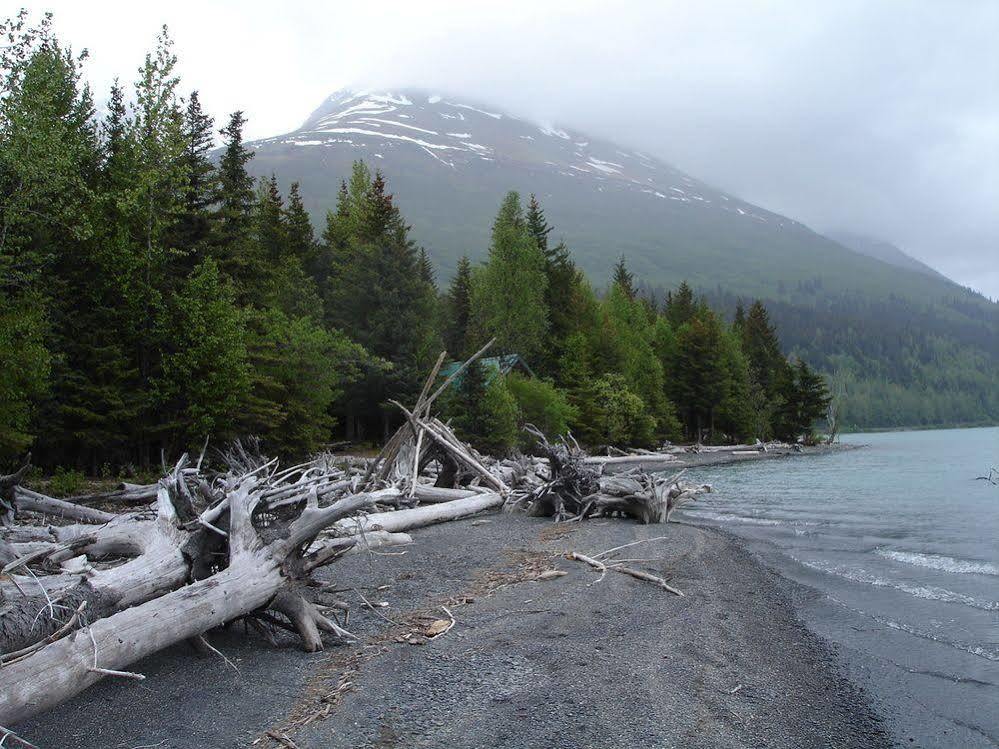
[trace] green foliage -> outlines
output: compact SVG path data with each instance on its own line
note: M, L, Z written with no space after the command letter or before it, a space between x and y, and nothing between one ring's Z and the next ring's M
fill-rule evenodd
M161 428L179 442L174 448L192 447L207 436L222 440L236 436L236 415L249 394L250 377L241 316L235 305L231 287L222 279L215 261L206 258L194 271L173 299L164 325L169 346L163 353L160 375L154 385L161 416Z
M45 328L37 300L30 297L11 299L0 290L0 358L4 362L0 369L0 458L12 456L24 450L32 441L32 418L34 407L46 390L50 365L50 355L43 342Z
M722 354L722 333L720 324L715 315L709 311L702 315L696 316L680 326L677 338L677 353L672 392L684 415L687 434L700 442L703 428L709 428L713 431L715 410L726 394L726 369Z
M68 497L80 494L86 484L86 479L83 473L77 470L64 468L59 465L49 480L48 485L48 489L52 496L57 497Z
M22 16L0 26L7 43L0 54L0 457L12 457L30 446L40 463L109 472L126 463L149 467L167 452L247 433L260 435L269 450L291 457L319 449L338 429L350 439L386 438L400 418L391 401L412 402L443 341L457 357L495 335L497 353L519 353L545 379L491 376L474 366L442 400L458 432L482 449L500 455L519 443L519 425L530 420L553 437L571 426L585 441L645 446L682 434L732 440L757 435L807 433L827 404L823 380L802 363L786 364L765 307L758 302L729 330L685 282L667 298L664 311L637 286L622 256L607 294L598 298L563 243L550 241L553 228L533 194L525 211L516 192L507 193L493 222L488 261L477 269L464 259L444 298L438 296L431 256L416 244L383 175L357 161L343 183L318 242L297 183L285 194L273 174L255 184L248 170L254 152L243 142L244 116L236 111L222 130L222 150L216 165L210 155L213 126L196 92L181 100L172 43L164 28L130 92L115 83L100 123L80 74L83 58L60 46L47 19L32 29ZM843 393L858 389L855 359L836 362ZM973 361L969 378L982 371L982 361Z
M722 331L720 342L721 348L721 365L724 371L722 396L715 409L713 426L725 438L735 442L740 436L755 437L763 437L762 431L758 429L759 419L752 392L753 384L750 376L747 358L743 353L737 329L730 331Z
M252 300L252 287L262 271L263 262L258 246L252 241L254 197L253 180L245 168L254 154L243 145L243 130L246 121L241 110L232 114L226 127L220 131L223 141L223 151L219 160L218 173L219 184L218 201L214 211L213 255L218 261L221 268L236 284L240 302Z
M471 315L472 275L471 264L466 255L459 262L446 296L445 305L446 316L444 342L447 349L454 356L458 357L472 353L469 349L469 327Z
M421 267L420 254L408 234L408 228L380 173L371 178L366 165L356 163L348 186L342 191L336 212L329 212L323 240L327 274L319 287L326 290L326 322L345 331L368 351L393 365L389 368L369 368L365 379L348 392L343 410L348 436L380 433L387 437L391 421L398 418L388 400L411 401L440 347L436 331L437 290Z
M629 389L623 376L616 374L608 374L590 382L583 394L580 407L580 425L579 432L586 442L597 445L615 445L645 447L653 446L656 428L655 420L649 413L643 400Z
M634 275L628 270L624 256L622 256L614 267L612 277L612 288L623 294L630 300L634 300L636 295L634 285Z
M477 362L466 370L456 387L452 387L443 400L442 409L459 436L479 449L492 454L502 455L514 447L518 440L518 405L501 376L489 374L484 366Z
M496 336L498 352L516 352L532 360L543 351L548 325L548 318L545 302L547 282L544 257L529 229L523 215L519 195L511 191L504 199L494 223L489 258L481 273L475 276L472 297L472 313L476 329L484 340Z
M663 365L654 347L656 331L655 319L650 317L646 306L629 294L626 285L614 284L601 305L601 320L592 359L596 373L617 373L624 377L630 391L642 399L656 425L655 434L660 437L675 436L676 430L675 414L665 391L665 373Z
M673 328L677 330L692 320L696 312L696 305L691 287L683 280L675 293L668 292L665 305L665 316Z
M347 386L358 380L368 357L362 348L338 332L328 330L307 317L290 317L278 309L251 312L248 329L248 347L251 370L250 391L239 426L242 432L260 435L268 449L280 455L302 455L314 452L329 440L334 423L331 408Z
M743 346L753 378L761 386L769 398L776 395L779 384L785 374L784 370L786 365L774 327L770 321L768 312L760 301L755 301L751 307L748 316L740 326Z
M781 393L781 400L776 413L775 433L781 440L794 441L801 437L807 442L812 441L814 423L819 419L825 417L830 399L824 379L810 369L804 361L799 360L793 365L785 368L778 386Z
M506 386L503 377L495 377L487 384L485 399L486 431L481 441L483 449L495 455L507 454L518 442L519 435L517 402Z
M505 377L506 388L512 395L517 405L519 425L530 424L534 425L550 438L565 434L568 430L570 424L578 419L578 411L569 401L565 393L549 382L535 378L529 378L513 372ZM526 433L521 433L521 444L529 444L530 440Z

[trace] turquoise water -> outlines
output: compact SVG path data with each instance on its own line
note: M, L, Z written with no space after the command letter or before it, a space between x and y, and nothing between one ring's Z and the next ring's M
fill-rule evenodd
M714 484L716 491L682 513L690 520L720 526L756 543L784 573L816 589L822 595L805 615L821 633L869 662L862 674L876 691L884 692L889 708L911 713L898 729L921 746L999 746L999 486L974 479L999 465L999 428L974 429L844 435L843 441L865 447L832 454L701 469L691 473L698 480Z

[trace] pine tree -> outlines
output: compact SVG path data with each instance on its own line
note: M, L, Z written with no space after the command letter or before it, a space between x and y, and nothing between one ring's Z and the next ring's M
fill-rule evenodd
M726 369L722 355L721 326L713 313L709 312L691 320L680 329L677 339L678 351L676 370L673 374L675 401L684 414L688 434L699 442L704 428L714 431L714 415L725 394Z
M548 257L548 236L553 229L547 222L544 212L533 193L530 196L526 217L527 227L537 246L546 257Z
M740 301L737 305L733 323L733 330L741 339L745 325L745 314L742 302Z
M0 459L15 456L27 448L34 439L32 418L37 404L46 392L52 357L44 344L45 322L39 310L39 298L28 295L15 296L0 290L0 356L5 364L0 369Z
M276 178L273 174L269 179L261 179L258 186L256 203L254 209L254 230L256 243L262 256L264 267L271 269L283 262L288 246L288 239L285 222L285 212L283 198L279 190Z
M117 173L119 177L123 170L122 161L127 148L128 115L125 103L125 96L123 88L116 78L110 91L107 107L107 112L101 130L103 138L103 150L104 158L101 166L107 174Z
M235 416L248 393L250 380L241 318L235 306L233 293L220 274L214 261L207 259L196 268L175 297L169 317L169 348L164 355L161 374L155 382L156 396L163 415L160 429L175 450L191 447L209 435L221 440L235 436Z
M361 238L361 224L367 209L368 195L372 187L372 176L369 168L363 160L358 160L353 163L350 177L347 184L345 195L346 201L344 214L346 219L345 236L355 238Z
M293 256L299 259L303 267L313 278L318 280L319 268L319 253L311 220L304 206L298 182L292 182L289 190L288 203L284 216L285 229L288 252Z
M342 193L336 213L329 214L324 240L330 271L326 285L327 320L332 325L348 333L369 352L392 364L391 369L376 367L369 370L364 382L349 391L343 412L349 434L356 434L356 428L362 426L372 435L377 428L386 433L397 413L387 405L389 399L410 400L424 371L439 350L435 323L437 292L428 273L430 263L421 263L420 253L408 235L408 227L388 190L383 176L379 172L364 186L363 181L370 173L362 162L356 162L347 190Z
M697 311L697 306L692 289L684 280L678 288L675 294L671 293L666 297L665 314L671 325L676 330L693 319Z
M543 255L546 279L545 300L546 313L549 324L546 346L534 363L536 371L545 376L559 377L559 363L566 340L578 326L578 319L581 312L578 291L580 273L576 267L564 242L559 242L553 246L549 243L549 236L553 229L548 223L543 209L533 193L530 199L526 216L527 228Z
M779 385L787 363L780 351L779 343L774 326L770 322L769 315L763 304L758 299L751 306L742 328L742 345L750 366L750 371L755 381L760 385L768 399L773 399L778 395Z
M344 328L351 318L347 309L353 302L348 275L354 273L358 260L355 256L357 249L351 218L351 199L346 182L342 180L338 195L336 210L327 211L326 223L321 240L318 284L323 301L327 326Z
M633 275L627 268L625 258L623 254L615 265L612 282L612 286L618 288L626 295L629 300L635 300L634 278Z
M174 239L176 246L184 249L189 258L187 265L193 268L209 242L212 226L211 207L218 195L215 167L210 156L214 143L213 136L214 120L203 111L198 91L192 91L184 115L183 129L184 151L182 159L187 179L183 212L180 218Z
M362 368L369 365L369 359L363 349L340 332L327 330L309 318L290 316L278 309L250 310L247 328L248 355L252 370L249 397L241 410L240 432L262 436L266 447L280 455L302 456L313 453L329 440L334 423L332 407L348 388L362 377Z
M51 363L62 364L61 347L65 341L58 323L71 318L78 304L85 310L84 301L73 295L94 245L89 244L97 217L93 202L94 179L99 166L92 103L88 89L79 83L82 58L63 48L52 34L48 16L35 28L26 28L24 11L18 18L0 23L0 34L6 42L0 57L0 218L0 404L0 458L19 452L32 442L36 430L33 422L43 396L48 392ZM82 243L86 243L87 258L77 258ZM67 270L74 283L62 273Z
M481 362L475 362L462 375L456 387L452 389L445 401L444 408L459 436L479 449L499 456L517 444L517 407L516 402L498 373L489 373Z
M236 282L237 299L246 302L249 298L247 288L261 269L262 263L258 249L252 246L251 239L253 229L254 183L245 166L254 154L243 145L243 131L246 121L241 110L232 114L226 127L220 130L223 140L223 152L218 166L219 189L215 221L216 232L213 253L217 259L221 270Z
M462 357L470 354L469 327L471 311L472 277L471 264L467 255L463 255L458 264L457 269L447 293L445 302L446 322L444 341L446 347L453 357Z
M793 365L786 366L779 378L779 390L780 396L775 417L774 429L778 438L787 441L794 441L803 436L806 442L813 440L813 426L816 420L825 417L830 401L830 396L824 378L811 370L803 360L799 360Z
M723 393L715 411L714 426L719 429L732 441L742 438L752 438L760 436L757 431L758 415L755 410L752 392L752 383L747 360L742 350L739 334L734 328L731 332L723 330L720 338L722 367L724 368Z
M418 260L417 258L420 279L430 287L436 287L436 275L432 263L426 250L421 246L418 251Z
M544 257L527 229L517 192L509 192L505 198L493 226L492 237L488 260L479 280L473 288L473 315L476 327L487 337L497 337L497 351L520 353L529 360L543 353L548 324L545 296L547 284Z

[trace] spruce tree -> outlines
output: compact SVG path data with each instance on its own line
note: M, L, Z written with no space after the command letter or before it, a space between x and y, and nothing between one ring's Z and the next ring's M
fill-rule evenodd
M65 364L63 353L68 338L60 324L89 309L80 294L97 246L90 241L99 218L92 199L99 162L92 102L88 89L79 82L82 58L63 48L54 37L47 17L38 28L26 28L23 15L0 25L0 34L6 42L0 58L2 95L0 101L0 363L0 459L28 447L37 431L34 423L41 399L49 390L50 364L61 366L63 372L78 372L77 367ZM62 383L53 372L52 383Z
M263 263L263 268L271 269L283 262L288 246L288 239L285 222L285 212L283 198L279 190L276 178L273 174L269 179L261 179L258 185L256 203L254 209L254 227L256 243L259 249Z
M743 330L745 325L745 312L741 300L737 305L734 317L733 326L734 331L741 339Z
M304 206L298 182L292 182L289 191L288 202L284 217L287 247L288 252L299 260L310 276L318 282L320 270L319 261L319 251L316 243L314 230L309 216Z
M787 364L781 352L775 328L770 321L768 312L763 304L758 299L751 306L742 327L742 345L750 366L750 371L755 381L761 386L767 398L772 400L778 395L779 385Z
M536 198L533 192L530 197L526 217L527 227L537 246L546 257L548 257L548 236L553 229L547 222L544 212Z
M693 291L686 281L682 281L676 292L668 295L665 307L665 314L671 325L676 330L693 319L697 311L698 306L694 298Z
M103 153L102 168L108 175L117 174L119 178L124 170L123 160L127 147L127 141L128 115L125 100L124 89L116 78L110 91L107 106L107 112L101 127L101 135L103 139Z
M779 376L779 398L776 410L774 429L777 437L786 441L794 441L802 436L807 443L813 439L813 426L816 421L825 416L831 399L824 378L816 373L801 359L791 365L787 365Z
M617 263L615 264L612 281L612 286L620 289L622 293L626 295L629 300L635 300L634 276L627 268L625 257L622 255Z
M472 277L471 264L467 255L463 255L458 264L457 269L447 293L445 305L446 319L444 343L451 356L459 358L470 354L469 327L471 311Z
M533 193L530 199L526 216L527 227L544 258L544 266L547 283L545 291L545 306L549 326L546 347L533 364L537 373L551 377L559 377L559 363L566 340L578 326L579 308L578 281L581 274L576 267L564 242L559 242L553 246L548 239L554 228L548 224L544 211Z
M232 114L226 127L220 130L223 140L223 151L219 161L218 174L218 198L215 216L215 232L213 254L217 259L221 270L236 282L237 299L244 302L249 300L248 288L261 269L262 261L256 247L250 246L253 228L254 182L245 167L254 154L243 145L243 128L246 121L241 110Z
M725 394L726 370L722 352L721 327L715 315L709 311L692 319L680 329L677 339L678 352L676 370L673 374L675 401L685 416L687 434L699 442L704 428L714 431L714 415Z
M169 347L163 357L162 370L155 383L155 392L162 414L160 427L173 451L192 447L209 435L221 440L236 436L236 416L249 391L250 381L242 322L231 290L212 259L207 259L197 267L178 292L171 306L169 325Z
M202 108L198 91L193 91L190 96L184 114L183 128L184 150L182 159L187 179L183 212L173 241L188 254L191 268L197 262L199 255L207 245L211 232L211 208L218 195L215 169L210 153L214 145L213 137L214 121Z
M477 329L487 337L496 336L497 350L503 352L517 352L531 360L543 353L548 326L548 319L545 301L547 282L544 257L526 226L518 193L511 192L505 197L493 226L492 239L487 262L473 290L473 315Z

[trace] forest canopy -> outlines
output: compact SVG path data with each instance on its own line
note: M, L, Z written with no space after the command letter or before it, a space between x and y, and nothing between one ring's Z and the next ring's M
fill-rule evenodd
M569 430L590 444L651 446L669 439L735 441L807 436L829 405L824 382L804 361L785 359L766 308L758 301L728 320L683 282L659 299L640 291L622 256L607 288L595 289L575 265L569 247L553 241L541 202L511 191L499 201L487 259L477 266L465 258L443 293L438 289L430 253L415 243L385 175L357 161L320 227L313 227L296 183L283 195L274 177L255 182L246 169L254 154L243 142L244 114L236 111L220 126L207 115L197 92L182 90L171 40L165 28L129 86L115 84L100 115L82 73L86 58L60 43L48 18L31 28L22 15L5 23L0 108L0 392L0 457L10 459L30 449L42 466L72 466L95 473L106 467L144 466L205 440L257 434L271 453L308 454L336 439L379 441L387 436L400 418L390 401L410 402L442 347L461 358L495 337L494 354L517 353L530 364L537 377L498 376L475 366L448 395L445 408L460 434L492 453L526 446L522 426L530 421L552 435Z

